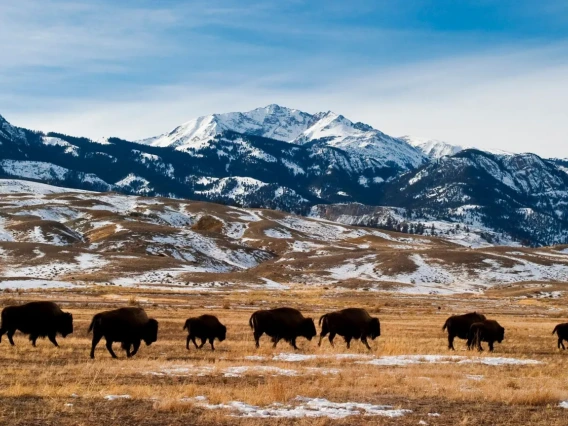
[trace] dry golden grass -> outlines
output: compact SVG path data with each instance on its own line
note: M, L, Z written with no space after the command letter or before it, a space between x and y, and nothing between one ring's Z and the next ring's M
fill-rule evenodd
M55 300L74 315L75 333L65 339L59 338L60 348L55 348L45 339L34 349L24 336L16 334L16 347L10 347L5 337L0 345L0 424L48 424L61 425L118 423L147 425L178 424L381 424L414 425L423 420L432 425L565 424L565 411L557 406L560 400L568 399L568 385L563 368L568 354L557 351L552 329L567 314L564 300L532 300L527 305L505 297L452 297L406 296L357 291L314 290L187 293L97 287L89 290L9 293L1 297L2 304L41 299ZM299 363L272 360L275 354L294 352L284 341L274 351L267 337L261 338L261 348L256 350L247 321L254 310L284 305L297 307L316 320L322 313L348 306L361 306L380 317L383 336L372 343L373 355L431 354L473 356L479 354L466 352L464 341L457 340L455 354L446 350L446 339L441 327L447 316L476 309L499 321L506 329L506 339L491 356L538 360L543 364L493 366L480 364L432 363L403 366L375 366L357 362L365 359L337 358L331 355L346 353L368 355L361 342L354 342L348 351L339 336L333 349L325 338L321 347L317 348L317 338L310 342L299 338L300 354L319 356ZM369 402L413 410L411 414L395 419L380 417L350 417L340 420L326 419L254 419L235 417L229 409L208 410L181 399L203 395L212 404L240 401L261 407L274 403L293 404L297 396L326 398L335 402ZM93 314L99 311L138 303L160 322L159 341L149 347L143 346L133 359L127 359L116 343L115 350L121 359L113 361L101 341L94 360L89 359L90 339L87 329ZM185 318L206 313L215 313L228 328L228 340L216 344L217 351L211 352L208 344L201 350L185 349L185 333L182 329ZM270 367L296 371L296 376L273 375L254 366ZM231 367L251 366L250 370L237 377L226 374ZM107 401L104 396L128 394L132 398ZM245 359L249 356L263 356L263 360ZM328 370L336 370L334 374L322 374ZM440 417L427 416L435 411Z

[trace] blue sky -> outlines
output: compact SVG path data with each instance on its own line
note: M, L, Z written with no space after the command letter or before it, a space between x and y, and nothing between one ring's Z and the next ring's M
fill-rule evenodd
M444 1L391 0L383 1L255 1L211 0L207 1L141 0L1 0L0 5L0 114L16 125L92 137L116 135L130 140L162 133L198 115L256 108L273 102L307 111L333 110L355 121L362 121L395 136L410 135L439 139L454 143L515 151L532 151L543 155L568 157L568 1L530 1Z

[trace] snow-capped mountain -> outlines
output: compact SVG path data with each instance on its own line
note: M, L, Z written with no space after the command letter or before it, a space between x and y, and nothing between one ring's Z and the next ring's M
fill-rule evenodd
M427 156L431 159L436 159L445 156L452 156L465 149L463 146L450 144L446 142L438 140L408 136L404 136L400 138L409 144L419 149Z
M568 162L563 160L544 160L533 154L504 154L457 147L437 141L422 141L391 137L365 124L355 123L340 115L330 112L311 114L274 105L242 113L216 114L197 119L180 126L167 135L136 142L107 138L97 141L54 133L46 134L12 126L0 116L0 177L25 179L79 189L201 200L240 206L270 208L311 215L338 221L415 232L430 223L449 229L454 224L488 240L538 245L568 242ZM363 208L312 208L347 203L370 206L372 213Z
M184 123L167 134L139 141L139 143L162 147L170 147L195 154L206 148L220 135L227 131L247 135L264 137L294 144L316 143L341 149L353 155L371 159L385 167L394 165L403 170L409 170L425 163L425 157L420 150L414 148L404 141L387 135L362 123L354 123L343 116L330 111L311 115L305 112L276 105L269 105L263 108L259 108L246 112L235 112L205 116Z
M451 156L467 149L471 149L480 150L491 154L508 156L513 155L511 152L495 149L489 149L470 146L465 146L453 144L439 140L409 136L404 136L399 138L404 141L420 150L431 160L440 158L446 156Z

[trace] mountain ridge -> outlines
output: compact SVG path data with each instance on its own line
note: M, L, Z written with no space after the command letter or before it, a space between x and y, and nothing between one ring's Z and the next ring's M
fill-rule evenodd
M200 200L240 206L269 208L342 221L341 208L313 210L314 206L339 205L358 203L372 207L381 206L379 218L368 212L357 218L346 212L345 219L349 223L415 232L426 232L424 223L444 222L441 226L448 229L453 222L465 236L463 229L475 229L478 235L491 241L520 242L526 245L544 245L568 242L568 161L558 159L546 160L534 154L505 154L465 148L452 155L428 155L401 138L391 137L363 123L355 122L332 112L310 114L272 104L243 113L217 114L203 117L189 126L179 126L168 134L169 138L133 142L111 137L97 141L55 133L44 133L16 127L0 117L0 177L19 178L80 189Z

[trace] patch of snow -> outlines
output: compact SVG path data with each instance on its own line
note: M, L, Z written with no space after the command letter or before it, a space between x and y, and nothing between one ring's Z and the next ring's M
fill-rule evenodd
M131 397L131 396L127 394L124 394L120 395L106 395L104 398L105 400L112 401L120 399L130 399Z
M334 419L340 419L352 416L381 416L393 418L403 416L412 412L411 410L403 409L395 409L391 406L363 403L347 402L343 403L333 402L323 398L310 398L298 396L295 399L296 404L287 405L276 403L263 407L256 406L237 401L232 401L225 404L208 404L206 398L195 399L185 399L204 408L212 410L217 409L226 409L235 412L237 417L260 418L309 418L326 417Z

